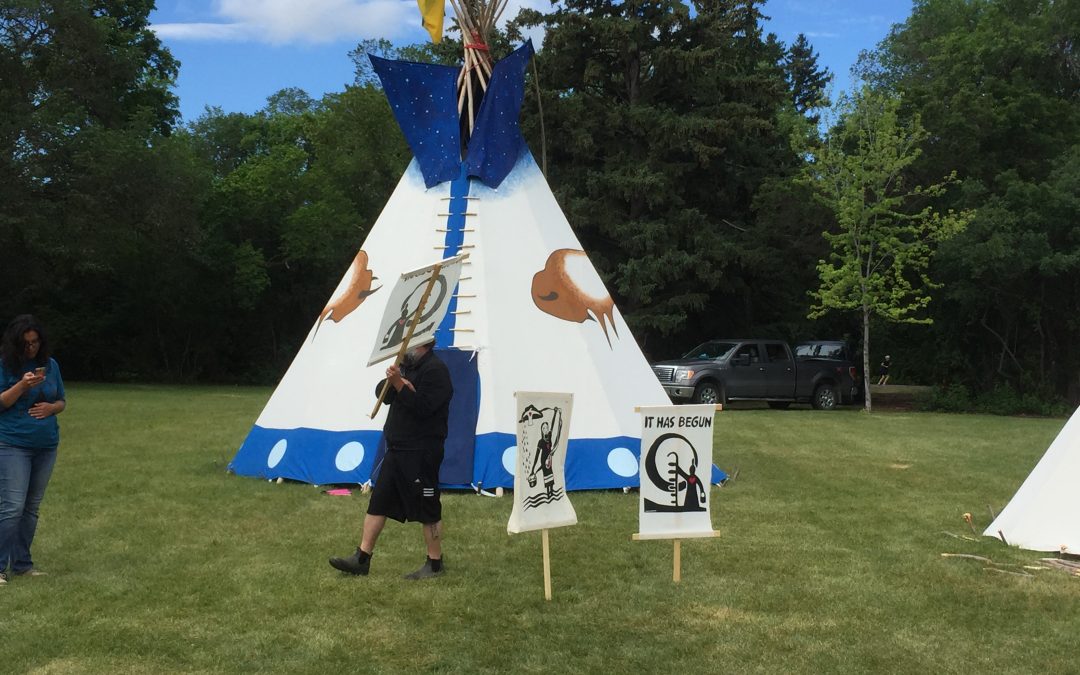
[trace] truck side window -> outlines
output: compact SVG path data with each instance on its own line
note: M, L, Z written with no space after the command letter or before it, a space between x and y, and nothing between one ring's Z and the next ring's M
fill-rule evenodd
M770 343L772 344L767 343L765 347L769 362L785 362L789 361L788 353L784 346L780 344Z
M760 362L759 352L757 345L745 345L740 348L736 354L736 356L742 356L744 355L749 356L750 363L756 363Z

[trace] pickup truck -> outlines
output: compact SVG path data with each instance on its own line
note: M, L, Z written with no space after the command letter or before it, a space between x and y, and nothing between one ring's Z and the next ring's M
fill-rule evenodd
M770 407L782 409L796 402L810 402L815 409L831 409L842 403L851 403L858 397L857 368L850 361L833 358L794 357L792 349L784 341L747 339L718 339L706 342L687 352L682 358L655 363L651 366L672 401L688 400L698 403L725 403L731 400L766 400Z

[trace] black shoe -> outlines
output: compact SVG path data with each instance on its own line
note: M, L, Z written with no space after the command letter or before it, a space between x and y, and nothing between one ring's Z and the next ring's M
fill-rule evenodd
M370 567L371 555L363 552L359 547L353 554L345 558L333 557L329 559L329 564L336 569L349 574L356 575L368 575Z
M420 568L413 572L403 576L404 579L411 580L417 580L436 577L442 575L445 570L442 559L435 561L428 557Z

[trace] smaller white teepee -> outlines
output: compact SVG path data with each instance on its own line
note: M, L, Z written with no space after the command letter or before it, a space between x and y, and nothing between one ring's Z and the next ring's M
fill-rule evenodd
M1006 507L982 534L998 538L1000 532L1009 544L1036 551L1053 551L1080 555L1080 409L1068 421Z

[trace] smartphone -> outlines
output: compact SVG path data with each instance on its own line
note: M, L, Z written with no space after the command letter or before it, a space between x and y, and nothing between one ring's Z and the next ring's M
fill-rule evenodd
M46 373L46 367L39 367L35 369L35 374L40 377L44 377Z

